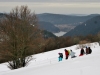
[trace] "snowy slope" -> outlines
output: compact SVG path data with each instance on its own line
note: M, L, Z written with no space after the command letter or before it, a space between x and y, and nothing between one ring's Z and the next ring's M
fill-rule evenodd
M100 75L100 46L96 43L92 43L91 46L92 51L93 49L92 54L88 55L81 56L79 57L80 50L79 48L78 50L76 45L69 47L68 47L65 49L72 49L75 53L76 51L76 56L78 57L71 59L70 56L68 60L63 59L63 61L59 62L58 61L58 53L61 52L64 54L64 50L65 48L57 49L57 50L41 53L33 56L34 60L31 61L27 67L22 68L14 70L12 70L8 69L6 65L8 64L6 63L0 64L0 75Z

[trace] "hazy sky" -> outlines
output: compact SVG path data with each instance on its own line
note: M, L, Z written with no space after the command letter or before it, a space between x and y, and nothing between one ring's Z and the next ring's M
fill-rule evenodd
M25 2L25 1L30 2L30 1L33 2L57 2L55 1L64 2L77 2L75 1L82 2L92 2L90 1L97 2L95 1L100 2L100 0L0 0L1 1L5 2L4 1L8 2L10 1L13 2L11 1L15 2L17 1L18 2L22 2L20 1Z
M11 10L12 9L17 6L26 5L30 8L28 9L31 9L32 13L34 10L36 14L43 13L49 13L64 14L100 14L100 0L0 0L0 12L10 12Z

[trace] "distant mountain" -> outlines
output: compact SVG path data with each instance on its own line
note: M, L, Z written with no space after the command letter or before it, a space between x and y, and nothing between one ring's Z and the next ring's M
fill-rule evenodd
M5 15L4 13L0 13L0 20L4 20L2 19L6 16Z
M0 13L0 18L4 17L6 15L4 13Z
M53 26L55 25L49 22L40 21L39 24L39 28L43 30L46 30L53 33L56 33L60 31L57 27Z
M56 14L48 13L44 13L42 14L37 14L37 16L39 20L40 21L47 22L51 23L59 29L60 31L67 32L73 29L78 25L81 24L86 21L100 14L94 14L82 16L81 14L81 16L77 15L79 16L74 15L70 15ZM53 29L49 29L51 30ZM44 27L45 27L45 26L44 25ZM50 32L51 32L52 31L50 31Z
M56 38L57 36L56 37L53 33L46 31L48 30L43 30L43 37L46 39L51 37Z
M69 14L67 15L76 16L88 16L88 14Z
M100 15L98 14L93 14L85 16L68 15L56 14L48 13L45 13L41 14L36 14L39 20L39 28L43 30L45 30L49 32L56 33L62 31L70 33L68 32L73 29L77 26L80 25L90 19L94 17ZM0 20L2 20L2 19L5 15L2 13L0 13ZM97 23L97 22L98 21L94 22ZM99 30L94 30L97 31Z
M48 13L45 13L41 14L37 14L37 16L39 20L39 21L43 21L53 23L51 24L57 25L61 24L61 25L65 24L76 25L77 25L77 23L84 22L92 18L93 17L98 15L99 14L94 14L86 16L77 16L71 15L73 16L69 15L56 14ZM76 23L76 24L75 24L75 23Z
M98 16L91 18L93 19L88 20L85 22L77 26L73 29L64 35L65 36L74 36L81 35L85 36L89 34L98 34L96 33L100 32L100 15Z

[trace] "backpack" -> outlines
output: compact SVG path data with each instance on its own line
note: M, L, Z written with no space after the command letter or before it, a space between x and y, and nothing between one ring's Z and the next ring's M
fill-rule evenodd
M91 48L89 51L91 52L89 52L91 55L92 51Z
M68 51L68 56L70 54L70 50L66 50Z
M89 54L93 53L92 52L91 48L89 46Z

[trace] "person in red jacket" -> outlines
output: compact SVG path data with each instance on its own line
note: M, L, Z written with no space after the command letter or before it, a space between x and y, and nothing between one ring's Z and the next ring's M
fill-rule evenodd
M67 58L65 58L67 61L69 54L68 50L66 50L65 48L65 57Z
M83 56L85 53L84 49L82 48L81 47L80 55L78 56Z

